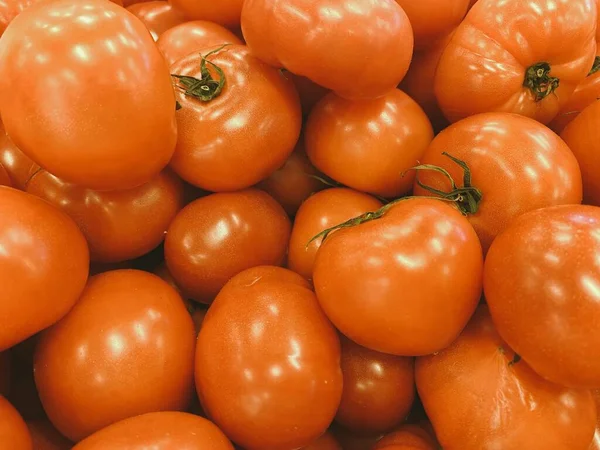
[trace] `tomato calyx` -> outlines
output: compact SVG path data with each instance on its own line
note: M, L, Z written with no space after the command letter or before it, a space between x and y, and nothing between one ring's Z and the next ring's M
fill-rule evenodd
M512 367L517 364L522 360L522 358L519 354L515 353L513 353L513 357L512 358L508 363L508 367ZM507 353L506 349L504 347L500 346L498 349L501 354L506 355Z
M538 102L542 100L555 91L559 86L560 82L559 78L550 76L551 67L549 63L545 62L540 62L529 67L526 71L523 86L529 88L535 96L535 101Z
M594 60L593 66L588 74L588 76L590 76L594 74L599 71L600 71L600 56L596 56Z

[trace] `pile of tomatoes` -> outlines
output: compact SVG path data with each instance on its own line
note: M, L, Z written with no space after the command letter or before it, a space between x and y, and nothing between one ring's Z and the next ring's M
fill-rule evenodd
M600 450L600 101L600 7L595 0L49 0L0 0L0 450Z

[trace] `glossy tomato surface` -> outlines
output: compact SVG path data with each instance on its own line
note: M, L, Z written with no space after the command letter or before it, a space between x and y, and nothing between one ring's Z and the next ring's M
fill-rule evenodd
M0 37L2 36L7 27L13 19L32 4L36 2L36 0L0 0Z
M188 405L192 395L195 334L193 322L178 293L165 282L155 275L135 270L117 270L97 275L91 278L80 300L66 317L43 334L37 348L34 360L35 380L45 410L51 421L61 433L75 442L117 421L143 413L164 410L184 410Z
M27 182L30 178L39 168L32 160L19 150L5 132L2 123L0 123L0 163L4 168L10 179L10 183L8 185L21 190L25 190Z
M185 22L185 18L182 12L180 11L167 1L160 0L150 1L136 3L127 7L127 10L140 19L145 25L155 41L166 31Z
M240 23L240 18L243 4L243 0L221 0L213 2L200 2L192 0L173 0L172 3L175 7L182 11L189 20L200 20L209 21L231 28L239 27Z
M32 444L31 437L24 421L17 411L8 401L4 396L0 395L0 450L34 450Z

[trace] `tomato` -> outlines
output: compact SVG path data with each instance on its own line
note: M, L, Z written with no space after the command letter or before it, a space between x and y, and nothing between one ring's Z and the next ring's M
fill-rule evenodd
M28 421L26 423L31 435L34 450L71 450L74 444L60 434L47 419L40 419L42 420Z
M182 108L176 113L180 133L171 166L185 180L208 191L233 191L249 187L264 179L284 164L292 152L300 134L301 122L301 112L298 96L291 82L274 69L268 66L250 54L247 47L235 45L216 50L202 52L206 57L206 63L200 54L189 55L175 63L171 69L172 73L181 76L200 78L203 64L211 74L203 77L207 82L208 92L199 88L193 92L186 90L181 81L176 81L177 99ZM220 93L216 84L217 80L225 83ZM213 99L202 101L196 97L204 95ZM215 72L215 65L223 71L222 75Z
M589 391L571 389L550 383L539 376L523 361L515 358L515 354L498 335L486 307L481 305L460 337L448 348L437 354L418 358L416 364L416 378L418 391L442 447L446 450L476 450L496 448L506 450L537 449L574 450L586 450L591 440L596 420L595 406Z
M224 434L211 422L201 417L181 412L154 412L123 420L99 431L77 444L72 450L141 450L154 449L167 450L190 449L233 450L233 446Z
M600 344L600 330L594 325L600 321L600 267L598 230L600 226L600 207L565 205L536 210L518 218L492 244L485 263L484 287L486 299L498 331L503 338L537 373L552 381L566 386L592 388L600 385L600 360L592 356Z
M377 442L373 448L373 450L390 450L394 449L399 450L437 450L436 442L422 427L415 425L404 425L385 436Z
M32 4L36 2L36 0L0 0L0 37L2 36L7 27L13 19Z
M322 238L311 239L326 229L367 212L379 209L383 205L380 201L366 194L346 188L331 188L320 192L307 199L299 209L295 219L290 239L287 266L307 279L312 279L315 258L322 242Z
M343 334L362 346L385 353L406 356L429 354L447 347L459 334L468 321L480 299L483 265L481 248L475 232L465 217L454 207L438 200L414 198L401 201L393 206L380 218L337 231L325 240L317 254L313 275L314 285L319 302L329 318Z
M336 91L340 96L352 99L376 98L397 86L408 70L413 50L412 28L405 12L394 0L346 0L319 2L308 0L289 0L284 3L276 0L245 0L242 12L241 24L244 37L248 45L257 57L276 67L283 67L296 74L305 77L326 88Z
M6 134L0 122L0 165L2 165L10 178L10 184L6 184L21 190L25 189L26 184L29 179L39 168L35 163L18 149Z
M330 432L326 432L314 442L302 448L302 450L342 450L342 447L340 445Z
M124 189L144 184L166 166L173 153L177 137L174 94L167 65L142 23L122 8L105 0L56 0L31 6L14 20L3 36L0 45L0 110L6 131L19 149L51 173L68 182L99 190Z
M600 450L600 390L593 390L592 392L598 413L598 417L595 434L591 444L589 450Z
M549 129L534 120L514 114L502 113L488 113L469 117L454 124L443 131L434 139L421 160L422 164L429 164L441 167L448 171L459 186L463 186L463 169L444 154L444 152L465 162L471 170L472 184L482 192L482 198L476 213L467 217L475 229L486 253L494 238L515 218L529 211L546 206L580 203L582 198L581 174L577 161L565 143ZM447 192L451 187L447 178L433 171L419 171L419 181L424 184ZM414 194L430 196L431 192L415 183Z
M182 210L175 218L169 227L165 241L165 260L168 268L177 284L188 297L203 303L210 303L219 291L231 277L244 270L259 265L280 265L284 263L291 229L289 220L284 210L272 197L260 190L251 189L232 193L218 193L196 200Z
M233 288L237 289L247 287L259 281L264 282L283 282L292 284L309 289L313 289L310 283L298 274L290 270L277 266L255 266L255 267L242 271L234 277L229 280L226 285L227 289Z
M479 0L470 0L469 10L473 5L475 5L475 3Z
M156 275L135 270L116 270L91 277L80 300L66 317L42 335L34 356L34 371L36 384L45 410L54 426L65 436L75 442L117 421L143 413L164 410L184 410L188 405L192 395L195 336L193 322L178 293Z
M427 117L418 104L402 91L394 89L378 99L359 102L347 100L333 93L328 95L314 107L308 119L305 134L305 143L308 156L317 169L339 182L352 188L386 197L396 197L406 193L411 189L414 174L410 173L403 177L402 173L415 166L433 137L432 127Z
M45 202L31 195L6 187L0 187L0 216L2 220L2 231L0 235L0 300L0 351L7 349L57 321L67 313L76 302L84 287L88 276L89 254L85 239L73 221L66 215Z
M10 177L8 173L2 164L0 164L0 185L4 186L8 186L11 187L12 183Z
M234 28L240 24L240 18L243 4L243 0L221 0L213 2L200 2L192 0L172 0L174 6L182 11L189 20L203 20L213 22L230 28Z
M582 111L582 113L565 128L561 135L575 156L579 163L583 181L583 198L585 203L600 206L600 181L597 175L600 168L600 161L597 154L600 150L600 135L597 124L600 119L600 102L596 101Z
M206 48L226 44L237 44L241 45L242 41L232 32L216 23L200 20L181 23L172 27L161 34L157 41L157 46L162 53L169 64L173 64L178 60L192 53L197 52Z
M253 277L250 284L248 275L242 272L225 286L209 309L198 337L196 353L196 386L204 410L232 440L246 449L269 449L300 448L313 442L324 432L334 417L342 392L342 375L340 367L340 345L336 332L321 310L313 292L299 283L300 276L292 273L287 276Z
M13 406L4 397L0 395L0 450L33 450L31 437L25 423L22 418Z
M513 112L533 118L543 123L548 123L557 115L577 86L587 76L595 56L596 0L560 0L549 2L545 0L485 0L476 4L458 27L443 53L438 66L435 79L435 92L440 106L446 117L452 122L474 114L493 111Z
M11 359L9 351L0 352L0 396L7 396L9 392L10 386L11 363Z
M346 338L342 338L342 355L341 364L343 376L343 390L341 402L336 415L336 421L354 432L372 435L391 430L406 419L413 403L415 395L414 372L414 359L380 353L360 346Z
M80 187L63 181L44 171L39 171L30 180L27 186L27 192L46 200L65 212L77 223L85 236L89 245L91 259L97 262L110 263L134 259L147 253L159 245L162 241L169 224L183 206L183 186L180 179L170 171L163 171L148 182L136 188L118 191L97 191Z
M182 12L175 8L168 1L155 0L157 1L149 1L133 4L127 7L127 10L140 19L145 25L155 41L166 31L185 22L185 18Z
M329 90L317 84L305 77L299 76L290 72L286 72L285 74L294 84L299 94L302 108L303 115L308 116L312 109L326 94L330 92Z

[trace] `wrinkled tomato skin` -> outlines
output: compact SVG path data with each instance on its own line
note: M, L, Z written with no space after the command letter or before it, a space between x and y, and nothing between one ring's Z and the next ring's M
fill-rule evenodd
M361 102L349 101L333 93L326 96L314 107L307 122L305 132L305 145L308 156L317 169L337 181L354 189L390 198L400 196L411 189L415 173L402 174L417 164L433 137L432 127L426 115L416 102L403 92L397 89L393 89L380 98Z
M578 162L564 142L550 130L534 120L514 114L502 113L488 113L469 117L456 123L442 131L432 142L421 159L421 163L438 166L447 170L459 186L463 186L463 169L449 158L443 152L463 161L468 165L472 176L472 185L478 188L483 196L477 212L467 217L476 231L486 253L494 239L515 218L531 210L554 205L581 203L582 197L581 173ZM431 171L420 171L418 177L423 184L448 192L451 188L448 179L439 173ZM431 196L431 192L415 184L414 195Z
M330 227L334 226L367 212L375 211L381 207L382 203L370 195L346 188L330 188L315 194L307 199L299 209L294 221L289 246L287 267L311 281L312 279L315 258L323 240L321 236L309 243L313 237Z
M20 190L25 190L27 182L39 167L28 157L16 147L5 132L2 124L0 122L0 163L4 168L10 179L10 184L6 184Z
M315 441L307 446L303 447L302 446L302 450L342 450L341 446L330 432L326 432L320 437Z
M33 445L33 450L71 450L73 447L73 443L60 434L47 419L37 419L39 420L27 421L26 423L30 433Z
M486 258L484 278L485 296L499 334L537 373L551 381L566 386L590 389L600 385L600 361L594 356L600 343L600 330L594 325L600 322L600 294L597 288L600 284L600 242L598 238L600 227L600 208L580 205L565 205L536 210L518 218L494 241Z
M57 1L34 4L18 16L4 34L0 46L0 108L5 129L17 147L46 170L66 181L98 190L124 189L141 185L157 174L167 165L174 151L177 137L174 94L168 67L143 24L123 8L105 0Z
M68 312L78 299L88 278L89 252L85 239L75 223L66 215L45 202L33 196L8 187L0 187L0 216L2 220L2 232L0 236L0 246L3 250L0 255L0 321L0 351L7 349L56 322Z
M449 345L460 333L478 304L481 294L483 260L480 243L475 232L464 216L452 206L438 200L415 198L398 202L381 218L352 227L338 230L325 240L317 254L313 275L314 286L321 306L329 318L340 331L355 342L370 349L401 356L418 356L438 351Z
M339 95L351 99L366 99L379 97L398 85L408 70L413 50L412 28L405 12L394 0L372 0L315 2L311 0L296 0L284 2L280 0L246 0L243 5L241 26L247 44L257 57L275 67L283 67L298 75L306 77L323 87L336 91Z
M24 421L15 408L10 404L6 398L0 395L0 450L34 450L32 444L31 437Z
M12 183L10 177L8 173L2 164L0 164L0 185L2 186L6 186L11 187Z
M229 279L243 270L260 265L280 265L284 264L291 228L290 221L282 207L271 196L255 188L233 193L218 193L196 200L182 210L175 218L168 229L165 241L165 261L176 283L188 297L202 303L210 303Z
M193 322L178 293L164 281L152 274L135 270L116 270L91 277L80 300L66 317L42 335L34 357L34 371L36 384L45 410L54 426L65 436L75 442L117 421L148 412L167 410L184 410L189 404L193 390L193 367L195 335Z
M416 367L416 378L418 391L442 447L446 450L480 450L484 448L500 448L504 450L538 449L575 450L586 450L591 441L596 421L595 407L590 391L570 389L546 381L534 372L523 360L515 362L515 353L503 342L494 327L487 307L481 305L460 337L448 348L438 354L417 358Z
M196 353L196 387L204 410L233 441L248 450L279 450L303 447L313 442L324 433L334 417L342 392L342 375L340 367L340 343L335 330L322 312L312 291L298 284L300 277L295 274L280 278L253 276L251 281L246 273L235 276L222 290L209 309L198 337ZM243 360L243 368L236 362Z
M190 96L186 96L182 90L176 89L178 102L182 107L177 113L179 132L176 150L170 166L185 180L203 189L216 192L237 190L249 187L266 178L285 163L295 146L300 134L301 122L301 111L298 95L292 83L277 70L268 66L252 55L246 46L231 45L206 58L223 70L226 83L220 95L207 103ZM194 53L176 62L171 68L173 74L196 77L200 76L201 54ZM199 51L205 55L216 48L210 48ZM219 75L213 72L213 78L220 79Z
M166 1L158 0L136 3L127 7L127 10L141 20L147 28L155 42L157 41L163 33L172 28L185 22L185 18L183 14L170 3Z
M399 450L437 450L439 447L429 433L419 426L410 424L408 425L404 425L380 439L375 445L372 450L390 450L394 449Z
M223 450L234 450L233 446L224 434L212 423L206 419L191 414L180 412L154 412L126 419L111 425L95 433L77 444L72 450L146 450L150 449L163 450L194 450L198 449Z
M240 18L243 4L243 0L221 0L214 2L200 2L192 0L173 0L172 4L184 13L188 20L203 20L213 22L232 29L240 26Z

